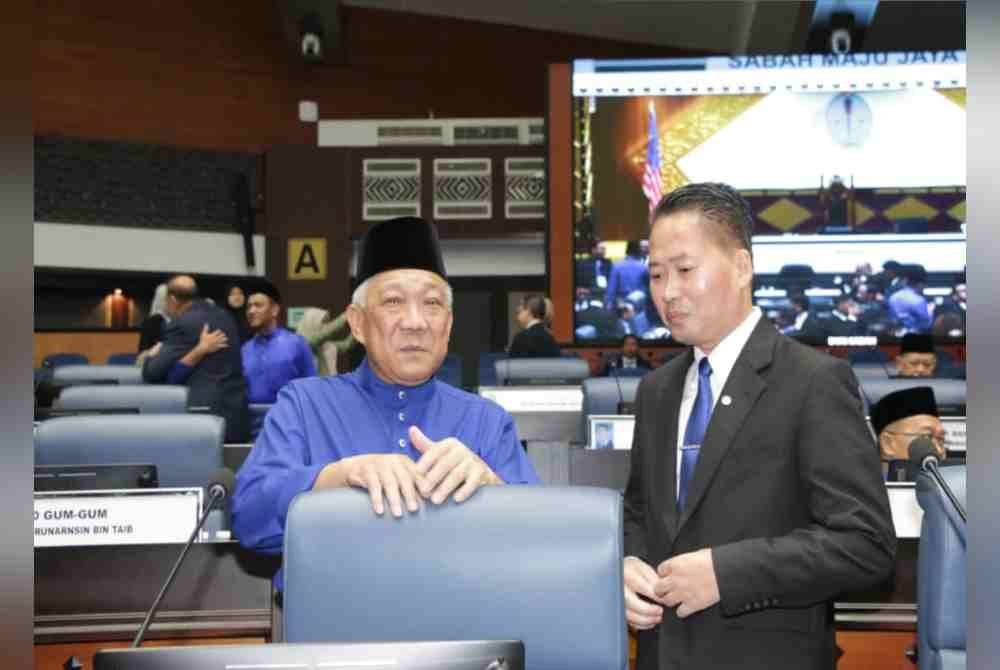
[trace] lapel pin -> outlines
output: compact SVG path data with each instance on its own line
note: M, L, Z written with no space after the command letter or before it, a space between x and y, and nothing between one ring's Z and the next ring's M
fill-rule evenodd
M724 406L728 406L732 404L732 400L731 396L727 395L723 395L720 400L721 400L721 402Z

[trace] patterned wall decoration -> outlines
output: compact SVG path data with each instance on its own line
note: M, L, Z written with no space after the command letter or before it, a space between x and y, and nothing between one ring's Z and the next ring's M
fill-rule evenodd
M855 189L854 194L853 231L861 233L911 232L959 233L966 217L965 204L966 196L964 187L949 188L905 189ZM826 226L826 215L818 190L802 191L746 191L742 193L747 200L754 214L754 234L765 235L788 233L808 234L821 232Z
M416 158L389 158L387 159L364 159L363 164L363 220L368 221L377 221L402 216L420 216L421 170L420 160Z
M434 218L439 220L462 219L490 219L492 215L492 160L488 158L437 158L433 160L434 179L433 208Z
M524 158L507 158L504 163L505 181L505 217L512 219L545 217L545 159L541 157L526 157Z
M253 154L189 149L148 144L39 136L34 138L35 200L35 220L54 223L72 223L167 229L171 228L229 232L234 229L237 213L235 185L240 176L248 178L250 194L258 193L260 156Z

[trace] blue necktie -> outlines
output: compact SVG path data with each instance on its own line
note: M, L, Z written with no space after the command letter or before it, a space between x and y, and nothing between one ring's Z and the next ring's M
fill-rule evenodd
M685 431L681 455L681 463L677 502L678 514L682 513L685 507L689 486L694 474L701 446L710 420L713 407L712 391L709 379L712 371L708 358L704 357L699 363L698 372L698 384L697 395Z

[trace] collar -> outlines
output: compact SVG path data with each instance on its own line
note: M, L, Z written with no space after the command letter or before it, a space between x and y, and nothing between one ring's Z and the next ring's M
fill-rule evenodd
M749 315L714 348L711 353L707 355L715 378L722 381L726 380L754 330L762 316L761 310L757 307L753 307ZM695 368L706 355L700 348L694 346Z
M526 330L532 327L537 324L541 323L541 320L536 319L532 319L525 327L524 329Z
M398 404L402 401L411 402L419 402L429 400L436 388L435 380L433 376L424 383L414 386L409 386L389 383L378 377L369 364L367 355L357 369L356 373L360 386L374 396L379 405Z
M275 326L270 332L266 332L260 331L254 335L254 339L263 342L267 342L271 341L274 337L280 334L284 329L279 326Z

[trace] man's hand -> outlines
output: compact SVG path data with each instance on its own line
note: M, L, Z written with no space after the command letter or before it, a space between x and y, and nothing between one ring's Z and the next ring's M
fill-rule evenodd
M424 498L428 498L435 504L441 504L454 492L453 500L458 503L465 501L482 485L503 484L502 480L477 456L456 438L447 438L437 442L430 440L417 426L411 426L409 430L410 439L414 446L422 455L416 465L417 472L422 478L420 485L420 493Z
M629 556L624 559L623 570L626 620L629 626L636 630L648 630L662 622L663 608L659 605L643 600L640 595L651 600L658 600L655 589L658 579L657 573L650 565L635 557Z
M228 347L228 339L225 333L220 329L210 331L207 323L203 325L198 343L195 348L204 356Z
M367 454L348 458L340 461L345 469L345 484L366 489L370 497L373 511L380 516L384 513L384 502L388 501L389 508L393 516L398 518L403 516L402 506L404 501L407 509L411 513L419 511L418 486L422 480L412 459L402 454Z
M679 555L660 563L657 569L658 579L655 589L656 599L669 607L676 607L676 615L682 619L716 604L720 599L711 550L707 548Z

